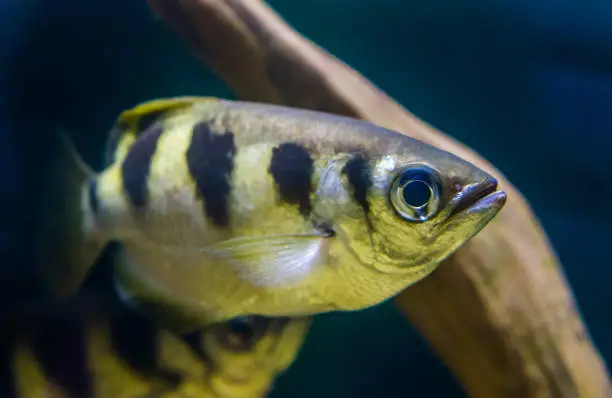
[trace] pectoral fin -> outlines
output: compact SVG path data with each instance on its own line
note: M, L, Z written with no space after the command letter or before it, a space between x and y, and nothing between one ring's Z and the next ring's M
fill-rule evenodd
M126 256L122 253L118 257L115 268L115 288L121 300L129 307L159 326L173 331L179 334L183 334L199 330L209 325L220 322L226 319L218 317L213 313L200 308L179 303L171 297L146 283L143 279L139 277Z
M267 287L279 287L298 283L309 275L317 265L321 264L326 252L326 242L325 235L319 234L303 234L299 235L287 235L235 238L201 249L206 253L211 256L225 261L233 267L241 279L256 286Z

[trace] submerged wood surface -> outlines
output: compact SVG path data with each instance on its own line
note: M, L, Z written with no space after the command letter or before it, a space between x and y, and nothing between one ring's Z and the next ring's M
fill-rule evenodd
M510 199L498 218L448 260L429 277L399 295L395 301L404 314L424 335L434 349L456 376L469 396L474 398L563 397L612 397L612 390L606 368L591 340L580 316L556 255L527 202L503 175L478 154L422 121L399 105L358 73L293 30L263 2L252 0L148 0L149 6L185 40L198 57L224 80L241 99L284 104L358 117L401 132L466 158L497 176Z

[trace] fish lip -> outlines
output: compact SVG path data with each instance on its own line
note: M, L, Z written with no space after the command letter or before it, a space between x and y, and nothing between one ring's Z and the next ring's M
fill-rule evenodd
M506 194L503 190L498 190L498 182L494 177L489 177L479 183L465 187L452 201L452 207L448 217L448 219L460 213L469 211L472 209L488 208L492 206L501 208L505 204L506 198Z

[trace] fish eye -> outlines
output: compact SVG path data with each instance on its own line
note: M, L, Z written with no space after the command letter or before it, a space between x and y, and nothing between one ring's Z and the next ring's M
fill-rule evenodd
M441 186L440 180L437 173L433 170L424 166L411 166L400 171L396 177L390 189L390 200L394 209L403 219L413 222L424 222L436 214L440 202Z
M230 320L226 322L224 329L221 333L220 337L224 344L228 347L236 350L247 349L260 337L261 333L258 320L254 317L250 316L242 316Z
M404 202L410 206L415 207L420 207L428 203L433 193L432 192L431 186L422 180L413 180L409 181L401 187Z
M252 320L248 317L240 317L233 319L228 322L229 329L231 334L242 339L247 340L251 339L254 332L254 326Z

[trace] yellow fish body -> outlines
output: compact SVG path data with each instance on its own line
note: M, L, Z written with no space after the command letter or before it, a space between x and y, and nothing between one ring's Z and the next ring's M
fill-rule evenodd
M265 397L273 386L275 378L287 369L296 358L310 325L310 318L275 318L247 317L216 325L184 337L167 330L155 329L151 323L141 322L133 315L110 306L91 296L84 300L80 299L77 310L53 317L46 313L34 314L25 325L15 327L18 336L10 356L10 366L15 386L16 398L223 398L252 398Z
M438 264L483 228L504 206L506 194L497 189L497 181L479 168L451 154L395 132L359 120L307 110L202 97L181 97L146 102L122 113L114 125L108 147L108 166L98 174L88 169L73 149L72 164L64 163L57 185L63 189L58 208L52 213L56 220L66 215L42 240L41 261L46 281L60 296L74 292L108 241L119 241L122 249L116 258L117 288L124 301L161 322L186 330L244 315L287 316L309 315L336 310L358 310L381 303L432 272Z

